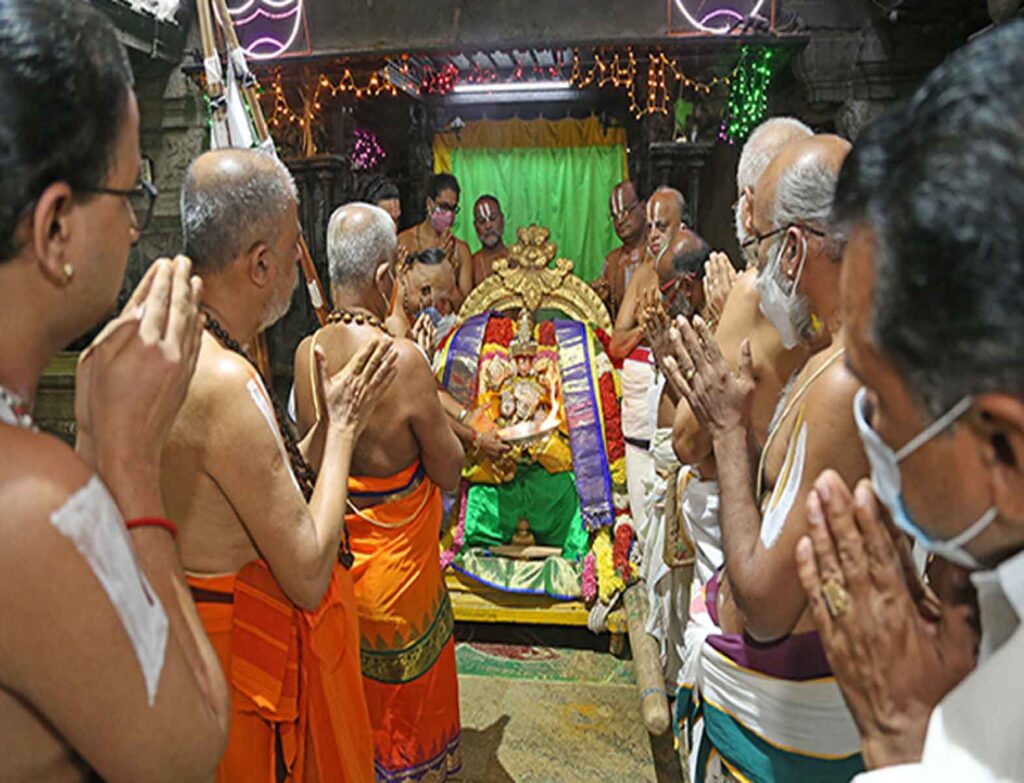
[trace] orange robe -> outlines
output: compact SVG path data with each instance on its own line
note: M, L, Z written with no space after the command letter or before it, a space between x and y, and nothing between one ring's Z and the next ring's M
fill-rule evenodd
M255 560L233 575L206 578L188 577L198 612L230 684L232 693L232 718L227 750L217 770L217 783L275 783L281 781L367 783L373 780L373 747L366 704L360 681L357 620L351 574L336 565L327 593L315 613L300 610L286 598L265 563Z
M376 780L382 783L405 783L411 781L443 782L460 769L460 726L452 609L440 569L439 539L442 508L440 491L416 464L389 478L349 478L349 499L361 507L345 517L355 561L352 570L358 607L363 681L371 720L375 750Z

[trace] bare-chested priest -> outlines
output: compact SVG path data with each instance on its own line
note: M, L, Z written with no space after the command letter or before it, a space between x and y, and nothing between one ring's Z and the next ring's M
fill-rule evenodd
M749 341L755 387L751 403L751 424L755 442L763 444L781 390L793 372L807 359L806 345L784 348L778 331L761 311L757 280L757 244L753 220L756 197L755 186L771 161L790 143L813 136L809 127L793 117L772 117L760 124L744 144L737 168L736 185L739 196L736 206L736 238L743 251L746 268L736 279L726 298L715 332L715 338L725 359L735 368L739 365L741 343ZM722 563L721 535L718 517L719 500L711 439L707 432L701 430L685 398L677 406L673 430L673 447L680 462L689 468L682 494L682 507L688 534L696 546L695 587L702 586Z
M460 768L460 726L451 605L440 569L438 546L442 511L441 492L456 488L465 455L442 410L431 369L419 348L407 339L395 339L397 381L383 395L354 451L349 489L347 523L355 562L352 570L358 606L363 680L373 728L378 781L445 780ZM383 335L381 324L396 301L396 244L388 215L376 207L359 203L342 206L332 216L326 233L335 322L301 343L296 354L295 374L300 432L309 428L323 416L323 405L311 392L310 357L314 346L325 353L329 372L344 365L360 346Z
M209 780L224 749L230 709L223 675L190 600L160 490L160 451L191 378L202 325L197 305L201 288L185 258L156 261L122 314L111 323L80 361L76 394L77 452L33 426L32 409L41 374L56 353L110 314L123 279L130 247L145 227L151 185L140 182L139 117L128 60L106 15L77 0L8 0L0 4L0 163L4 169L0 205L0 526L0 779L8 783L44 783L87 780L179 782Z
M461 191L457 180L452 174L440 173L432 176L428 182L426 202L426 216L424 221L400 233L397 242L407 256L411 256L430 248L438 247L444 250L448 261L455 272L459 288L452 293L458 294L458 301L453 301L453 306L456 311L469 290L462 288L464 281L461 270L471 268L471 253L468 245L453 235L451 229L458 211Z
M610 194L609 203L610 214L616 233L623 244L607 254L601 275L591 284L606 304L614 322L632 276L644 258L646 237L645 203L639 199L634 183L627 180L618 184Z
M348 469L354 444L376 398L393 376L393 357L387 343L368 341L353 364L329 376L319 367L317 379L326 403L322 429L313 435L326 454L318 476L309 468L279 409L244 350L259 333L287 313L296 283L300 233L294 184L286 168L275 157L251 150L223 150L202 154L188 170L181 197L183 237L204 284L201 306L208 318L195 376L164 453L163 497L181 526L180 552L200 615L228 675L233 701L232 733L217 778L222 781L325 780L361 783L372 779L372 747L367 710L360 685L356 617L351 575L338 555L347 553L343 525Z
M691 614L706 614L714 625L703 630L685 681L698 683L691 702L717 706L690 711L692 721L703 720L704 732L694 757L699 765L716 758L748 779L846 781L861 768L859 735L826 661L796 572L795 543L808 532L808 495L820 471L831 467L850 485L867 473L867 460L858 439L852 402L859 385L844 365L845 336L838 303L843 237L832 221L831 208L838 171L851 145L838 137L825 135L792 142L771 162L757 183L753 226L758 248L758 284L762 311L778 332L784 349L804 343L812 354L782 393L759 459L752 452L751 396L755 388L749 344L741 355L738 372L722 357L706 325L681 325L686 349L679 352L680 372L673 374L698 419L712 437L718 479L725 567L706 586L706 603L691 605ZM744 708L754 699L773 706L755 715ZM730 676L733 688L717 689L720 676ZM753 754L765 760L754 770Z
M498 199L490 194L478 197L473 209L474 225L481 247L472 257L470 267L459 270L460 278L460 289L469 292L492 274L494 261L508 256L508 250L504 242L505 217Z

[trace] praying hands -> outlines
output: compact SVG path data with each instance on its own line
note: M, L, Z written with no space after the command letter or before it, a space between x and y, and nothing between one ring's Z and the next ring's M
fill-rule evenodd
M912 563L908 541L885 520L868 480L860 481L853 496L835 471L824 471L806 500L810 534L799 541L796 551L798 569L827 657L862 737L863 756L869 769L920 760L931 710L974 668L977 648L976 613L965 571L942 563L950 571L942 600L922 582Z
M720 252L712 252L708 260L705 264L705 272L703 280L703 286L707 312L711 319L716 323L720 320L727 299L738 276L737 272L727 254Z
M735 370L723 356L713 335L705 321L696 315L692 325L680 317L669 331L669 352L665 359L666 373L672 383L680 388L701 427L706 428L712 436L738 426L746 426L749 422L752 393L755 387L749 341L745 340L741 345L739 369Z

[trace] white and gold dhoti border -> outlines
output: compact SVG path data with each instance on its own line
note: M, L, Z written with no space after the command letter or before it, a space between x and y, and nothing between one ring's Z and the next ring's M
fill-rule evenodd
M758 644L740 634L722 634L716 623L717 577L692 601L686 637L687 658L676 704L677 725L686 750L691 783L734 780L756 783L841 783L845 783L864 768L860 755L860 737L828 665L816 633L796 634L770 644Z

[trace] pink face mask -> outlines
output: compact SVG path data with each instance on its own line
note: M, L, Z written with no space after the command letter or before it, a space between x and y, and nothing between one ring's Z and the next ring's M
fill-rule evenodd
M452 211L440 208L435 208L431 216L431 221L434 228L439 234L450 228L454 221L456 215Z

